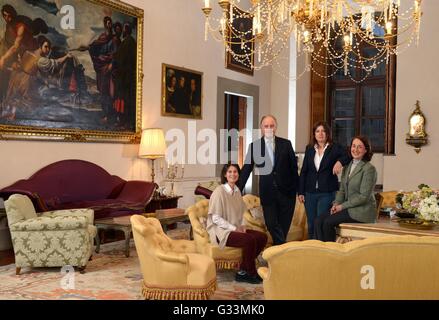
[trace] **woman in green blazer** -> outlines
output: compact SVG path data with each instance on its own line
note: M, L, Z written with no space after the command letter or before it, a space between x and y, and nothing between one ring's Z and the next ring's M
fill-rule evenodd
M376 216L376 204L374 194L374 190L377 178L377 172L374 166L370 162L373 154L371 150L371 146L368 138L364 136L355 136L351 142L351 148L352 161L343 168L339 191L337 192L335 200L332 207L328 213L322 215L315 220L315 230L317 239L323 241L336 241L336 233L335 228L342 223L371 223L375 222Z

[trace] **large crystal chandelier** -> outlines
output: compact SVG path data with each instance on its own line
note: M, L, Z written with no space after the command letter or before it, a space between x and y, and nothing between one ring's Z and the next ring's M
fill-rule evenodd
M235 60L255 71L269 65L276 66L280 60L285 58L285 49L289 47L291 36L295 36L297 56L305 55L305 71L312 69L322 77L330 76L338 72L350 77L353 70L361 68L365 76L360 81L364 80L380 63L386 63L391 55L396 55L413 43L418 43L421 18L421 0L221 0L217 1L222 10L215 14L209 0L204 0L205 28L205 41L210 33L218 40L224 43L225 49ZM317 71L314 67L316 62L331 67L330 74Z

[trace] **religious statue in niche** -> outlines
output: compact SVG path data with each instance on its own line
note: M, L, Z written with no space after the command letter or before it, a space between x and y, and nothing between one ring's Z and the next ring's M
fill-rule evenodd
M417 101L415 110L414 110L409 119L409 133L407 134L406 143L411 145L415 147L415 150L418 154L422 148L420 147L428 143L427 135L428 136L425 130L425 126L426 120L424 115L420 109L420 103L421 102Z
M424 119L421 115L417 114L414 114L410 119L410 136L415 137L421 137L425 135L424 128Z

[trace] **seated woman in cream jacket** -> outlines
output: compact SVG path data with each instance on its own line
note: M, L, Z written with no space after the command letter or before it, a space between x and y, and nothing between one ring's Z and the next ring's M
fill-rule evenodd
M336 233L335 228L342 223L371 223L375 222L376 216L376 204L374 194L374 190L377 178L377 172L374 166L370 162L373 154L371 150L371 146L368 138L364 136L357 136L352 139L350 149L353 160L347 165L343 169L340 185L340 189L337 193L332 207L329 212L317 218L315 222L316 239L323 241L336 241Z
M257 273L256 269L255 260L259 254L265 247L267 240L267 236L265 233L253 230L247 230L243 223L243 215L246 210L246 206L243 200L239 188L235 185L239 178L240 169L238 165L234 164L226 164L223 168L221 175L221 179L222 185L218 186L213 192L209 201L209 208L207 222L207 229L212 243L216 243L220 248L224 248L225 246L242 248L242 257L241 270L235 275L235 280L239 282L260 283L262 280Z

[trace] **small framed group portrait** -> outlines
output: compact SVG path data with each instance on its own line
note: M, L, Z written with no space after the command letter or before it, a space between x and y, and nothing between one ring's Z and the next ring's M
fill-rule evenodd
M254 37L252 33L253 22L253 18L250 14L235 7L233 7L233 16L235 17L233 20L232 27L228 28L228 32L231 50L232 50L234 54L230 52L226 51L226 68L250 75L255 74L252 66L254 63L254 41L250 41Z
M166 116L186 118L197 119L202 119L202 79L203 73L196 71L178 67L166 64L162 64L162 98L161 115Z

